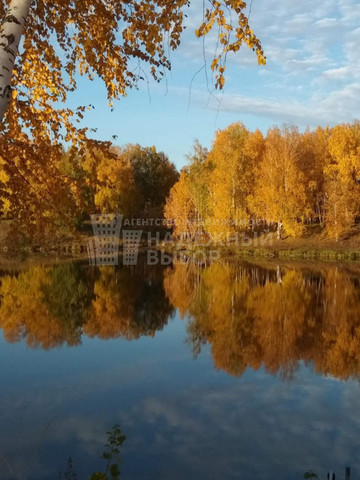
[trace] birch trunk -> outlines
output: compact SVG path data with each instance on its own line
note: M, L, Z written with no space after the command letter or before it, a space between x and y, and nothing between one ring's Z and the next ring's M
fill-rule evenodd
M2 121L8 106L11 95L11 79L16 57L18 53L19 43L24 30L26 19L29 13L30 7L32 0L11 0L5 17L0 28L0 122Z

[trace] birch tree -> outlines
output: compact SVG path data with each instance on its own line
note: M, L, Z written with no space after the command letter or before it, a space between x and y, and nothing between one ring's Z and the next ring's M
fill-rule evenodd
M85 76L91 81L98 77L105 83L109 107L148 76L159 82L171 67L169 52L179 47L188 14L195 3L188 0L51 0L0 0L1 35L0 48L0 141L0 157L6 161L5 174L21 187L13 193L14 215L25 229L25 224L34 226L38 221L44 208L48 213L42 216L43 221L52 217L49 212L60 208L59 203L53 199L54 188L70 179L61 178L56 166L60 153L59 145L66 143L76 149L79 157L96 149L110 149L110 142L96 142L90 138L92 131L83 124L84 114L93 105L81 105L73 110L67 106L68 95L77 88L79 76ZM194 33L199 38L205 37L213 30L221 48L216 48L211 64L214 85L221 90L225 83L225 61L231 52L237 52L243 44L255 51L259 64L265 64L265 57L259 40L251 29L246 14L246 3L240 0L209 0L204 4L202 21ZM63 221L72 217L67 206L61 206L61 211L66 211ZM0 198L4 194L0 185Z
M31 3L31 0L11 0L6 14L0 29L0 37L1 41L0 46L0 63L1 67L0 80L0 120L2 120L10 99L11 93L11 79L15 61L18 51L21 36L22 36L27 16L28 16Z

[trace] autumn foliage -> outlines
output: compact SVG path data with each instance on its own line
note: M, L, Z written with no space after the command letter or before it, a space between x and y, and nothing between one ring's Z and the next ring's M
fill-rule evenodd
M150 77L159 82L171 68L170 52L178 48L194 2L187 0L98 0L73 2L65 0L49 1L40 0L30 3L24 29L18 54L15 46L8 64L1 67L12 72L11 85L2 86L1 104L6 114L0 125L0 195L3 205L0 210L7 212L11 208L11 214L26 233L42 232L71 226L77 211L71 197L76 196L79 204L88 185L77 175L75 179L60 168L64 149L73 151L68 158L72 171L77 169L78 158L92 157L95 162L99 151L107 158L111 153L111 141L101 142L90 138L96 129L86 126L86 113L94 108L90 98L87 103L74 108L68 106L68 98L77 88L82 76L91 82L96 78L100 79L105 87L109 106L113 107L115 101L126 95L128 91ZM210 0L203 5L203 19L193 31L194 36L203 38L213 31L220 48L215 47L211 69L215 86L222 89L225 82L225 62L228 55L238 51L243 43L254 51L259 63L264 65L265 59L260 42L250 27L246 12L246 3L240 0ZM104 160L98 179L103 187L96 197L99 206L109 209L123 203L124 194L134 194L123 190L115 195L113 185L120 176L132 177L126 161L112 165ZM20 25L15 8L9 11L9 0L0 0L1 25ZM0 47L7 58L6 45L4 41ZM7 40L11 46L13 35L9 35Z
M284 378L291 378L302 362L312 365L318 373L329 374L342 379L360 376L360 326L358 314L359 302L358 273L339 269L318 267L315 271L294 267L273 266L265 268L249 264L237 265L214 263L206 268L179 262L165 273L165 286L166 294L182 315L190 318L187 327L188 341L192 346L195 355L199 354L203 344L210 344L215 367L237 376L241 375L247 368L259 369L262 365L272 374L280 373Z
M173 312L173 307L166 298L163 288L162 270L154 268L144 274L144 262L140 262L135 272L125 268L115 271L106 267L89 270L86 266L78 264L66 264L53 267L38 266L13 274L5 274L0 279L0 293L2 300L0 306L0 325L7 342L14 342L25 340L29 347L49 349L65 344L69 346L79 345L83 335L105 339L122 337L129 340L145 336L153 336L166 325Z
M53 238L64 232L74 231L80 227L84 221L89 220L89 215L98 212L106 213L117 212L121 213L126 217L145 217L162 218L166 199L171 188L178 179L178 174L174 165L163 152L157 152L155 147L142 147L138 145L128 145L121 148L113 147L104 150L99 147L80 155L77 149L61 150L59 157L55 156L52 167L54 176L48 177L43 173L36 180L43 185L40 190L31 185L27 190L22 189L24 179L19 179L17 175L10 175L5 165L5 160L0 161L0 210L3 218L12 220L17 234L25 241L41 241L45 237Z
M187 235L193 237L200 232L212 237L224 233L231 235L237 232L252 232L255 225L264 228L281 222L287 235L296 236L303 234L306 226L317 224L332 238L338 239L350 232L360 217L360 125L356 122L323 129L319 127L314 131L306 130L303 134L295 127L271 128L265 137L257 130L251 133L242 123L236 123L217 133L211 150L195 162L191 160L181 173L179 181L171 189L164 215L174 224L173 235Z
M310 365L319 373L346 379L350 377L360 378L360 322L358 313L360 301L358 268L318 265L314 267L291 265L265 265L214 263L205 268L191 263L178 262L167 268L157 266L147 267L141 258L136 268L121 267L114 269L108 267L90 268L81 264L66 264L54 266L33 266L25 270L2 274L0 278L0 327L6 340L10 342L25 341L30 348L48 349L64 345L75 346L80 344L84 336L105 340L113 338L135 340L143 336L153 337L157 332L166 327L176 308L185 323L187 340L195 355L199 355L204 344L209 344L215 367L236 376L242 375L248 368L257 369L263 365L268 372L291 378L302 363Z

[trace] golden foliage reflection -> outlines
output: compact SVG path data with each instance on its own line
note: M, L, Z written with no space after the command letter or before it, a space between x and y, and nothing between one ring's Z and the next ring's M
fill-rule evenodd
M166 275L165 290L182 315L188 314L190 318L188 326L188 339L196 356L204 343L209 343L216 368L222 369L233 375L241 375L247 367L258 369L263 365L267 371L273 374L280 372L284 378L291 378L301 362L312 364L317 372L331 375L343 379L360 376L360 283L357 274L338 268L322 268L312 271L296 267L273 266L268 268L252 265L241 265L215 264L203 269L195 265L187 265L188 283L184 278L184 265L178 264Z
M360 378L360 289L359 272L353 267L334 266L268 265L214 263L205 268L191 263L178 262L166 268L159 266L148 267L141 261L135 268L92 268L79 264L69 264L54 266L36 266L13 273L3 273L0 277L0 327L6 340L10 342L26 341L28 347L49 349L58 346L80 344L83 335L102 339L119 338L131 340L146 336L153 336L167 325L176 307L181 318L186 320L187 338L196 356L204 344L209 344L215 367L236 376L242 375L247 368L258 369L263 366L269 373L291 378L302 363L307 364L317 372L343 379Z

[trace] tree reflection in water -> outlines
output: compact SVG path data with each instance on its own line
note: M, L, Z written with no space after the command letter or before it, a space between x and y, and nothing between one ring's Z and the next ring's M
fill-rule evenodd
M16 342L24 339L29 347L49 349L64 344L71 346L80 344L82 335L104 339L120 337L132 340L144 335L152 336L164 327L174 312L174 308L166 297L163 286L163 268L148 268L141 263L134 269L123 267L116 268L108 267L90 268L80 264L69 264L52 267L35 266L14 274L6 274L1 277L0 292L0 323L5 339L9 342Z
M314 368L318 373L329 374L341 379L360 376L360 303L359 272L331 266L311 268L298 266L264 267L248 264L240 265L215 263L204 269L191 264L177 264L166 271L164 283L167 296L183 317L187 314L190 318L187 328L189 342L192 346L195 356L200 354L202 344L209 343L216 368L222 369L233 375L239 376L249 367L257 369L264 364L267 371L273 374L280 372L283 377L289 379L297 369L301 360Z
M24 339L29 347L49 349L64 344L71 346L80 344L82 335L107 339L120 337L130 340L153 335L164 327L177 309L181 318L187 318L187 337L195 356L200 353L203 344L210 344L215 367L238 377L248 368L259 369L262 365L272 374L280 373L284 378L290 379L302 361L322 374L330 374L341 379L360 376L360 284L358 270L337 266L266 265L214 263L205 268L189 263L176 263L170 267L147 266L142 259L136 267L92 268L78 263L51 267L35 266L13 274L2 274L0 288L0 326L7 341L13 343Z

